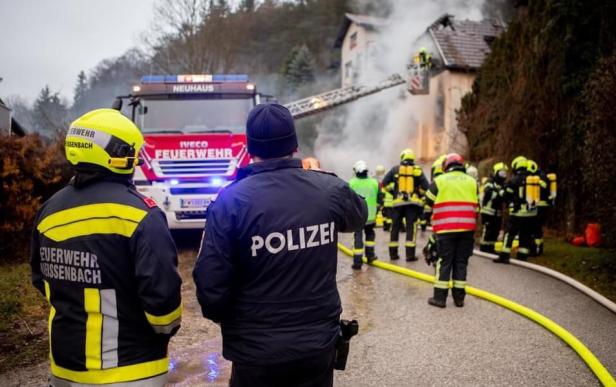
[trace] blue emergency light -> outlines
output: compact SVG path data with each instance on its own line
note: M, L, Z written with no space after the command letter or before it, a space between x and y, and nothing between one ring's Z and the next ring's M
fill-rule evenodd
M188 75L146 75L141 78L141 84L178 83L198 83L221 82L248 82L249 79L247 74L192 74Z

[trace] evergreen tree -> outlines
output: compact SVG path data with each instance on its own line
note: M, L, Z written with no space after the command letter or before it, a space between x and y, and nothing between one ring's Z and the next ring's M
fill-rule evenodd
M315 80L315 60L313 55L307 46L305 44L296 49L295 54L286 67L284 75L287 83L290 86L294 89L297 89L302 86L311 83Z
M41 91L37 99L34 104L33 115L35 130L46 135L51 136L57 131L65 127L67 122L67 116L68 110L66 105L60 98L58 92L53 93L47 84Z
M86 95L88 88L87 79L84 71L80 71L79 75L78 73L77 83L74 90L74 94L73 103L71 109L73 115L79 115L85 113L85 102Z

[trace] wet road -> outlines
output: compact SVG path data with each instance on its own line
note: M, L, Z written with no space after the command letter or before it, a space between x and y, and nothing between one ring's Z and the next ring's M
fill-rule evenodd
M359 319L361 333L353 339L347 371L335 373L335 386L416 386L449 385L461 386L514 385L554 385L565 386L598 385L598 381L574 351L549 332L517 314L485 301L469 297L464 308L454 308L450 299L445 310L429 307L426 302L432 291L430 284L365 265L361 272L351 271L351 259L339 254L338 282L344 308L343 317ZM496 265L487 260L475 257L471 259L468 281L470 285L502 295L544 314L568 330L586 344L612 373L616 373L616 316L574 289L551 278L519 267ZM172 341L170 349L171 359L170 384L180 386L226 386L231 365L222 358L219 327L202 318L195 298L191 272L197 250L194 237L181 242L180 270L184 279L183 292L185 309L182 328ZM41 386L46 379L47 363L0 376L4 385ZM386 235L379 230L377 254L387 262ZM399 262L403 266L428 273L432 270L422 261L411 263ZM340 240L348 245L351 239L349 235L341 235Z

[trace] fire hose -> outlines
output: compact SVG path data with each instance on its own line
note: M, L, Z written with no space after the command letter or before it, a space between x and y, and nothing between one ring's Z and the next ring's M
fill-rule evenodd
M612 387L616 386L616 381L610 373L589 349L580 341L568 331L550 319L531 309L508 299L474 287L466 286L466 293L493 303L508 309L534 322L543 327L558 337L573 349L587 365L603 385ZM419 272L403 267L376 260L369 265L434 284L434 276ZM352 250L338 242L338 249L348 256L353 257ZM368 262L364 257L364 262ZM451 281L449 286L452 286Z

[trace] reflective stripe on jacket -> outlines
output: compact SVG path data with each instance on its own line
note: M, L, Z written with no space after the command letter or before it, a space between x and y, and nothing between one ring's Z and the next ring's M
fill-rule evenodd
M477 189L477 185L475 180L460 170L452 170L436 178L426 195L427 204L433 204L433 210L432 223L434 232L438 234L442 233L474 231L476 228L476 217L478 201Z

